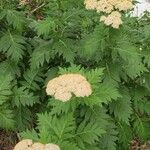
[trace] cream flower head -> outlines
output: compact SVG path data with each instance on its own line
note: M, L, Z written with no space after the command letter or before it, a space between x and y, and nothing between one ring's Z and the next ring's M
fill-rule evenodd
M23 6L28 4L29 2L29 0L20 0L19 3L19 5Z
M45 145L41 143L33 143L32 140L28 139L20 141L17 145L16 143L16 147L15 145L14 150L45 150Z
M131 0L118 0L118 3L115 4L115 8L118 9L120 10L118 11L124 11L129 10L133 8L133 5Z
M45 145L45 150L60 150L59 146L55 144L50 143Z
M14 150L60 150L59 146L55 144L52 144L52 143L44 145L45 144L39 143L33 143L32 140L28 139L27 139L20 141L14 148Z
M14 148L14 150L26 150L30 147L31 147L33 143L32 140L28 139L26 139L21 141L17 144L16 145Z
M101 12L110 13L114 8L112 4L107 1L109 0L101 0L97 2L97 4L96 9L98 13Z
M103 21L105 25L106 23L107 26L112 25L113 28L120 28L118 27L122 24L121 15L118 11L113 11L110 15L106 16L101 16L100 21Z
M87 81L85 77L79 74L63 74L65 75L60 75L60 76L53 79L48 82L46 90L48 96L49 95L54 96L55 99L65 102L70 100L73 94L77 97L87 97L92 94L92 91L90 83Z
M85 4L86 9L92 10L96 8L97 6L97 0L85 0L84 4Z
M45 150L45 145L41 143L34 143L31 148L33 150Z
M91 9L95 10L99 13L102 12L106 14L103 16L101 16L100 21L103 21L107 26L111 25L114 28L119 28L119 27L122 23L121 17L121 13L120 12L132 9L133 7L133 0L85 0L84 4L85 4L86 9ZM116 17L116 14L120 14L118 15Z

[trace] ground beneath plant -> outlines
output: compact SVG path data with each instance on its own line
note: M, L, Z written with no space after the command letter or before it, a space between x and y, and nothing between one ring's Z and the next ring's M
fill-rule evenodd
M18 140L17 135L13 132L8 132L1 130L0 131L0 150L13 150L15 144L16 144Z

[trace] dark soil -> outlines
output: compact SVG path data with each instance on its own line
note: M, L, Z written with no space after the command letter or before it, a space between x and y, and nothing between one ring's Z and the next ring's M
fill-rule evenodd
M0 131L0 150L13 150L14 146L17 142L18 140L17 139L17 135L13 132L8 132L1 130Z

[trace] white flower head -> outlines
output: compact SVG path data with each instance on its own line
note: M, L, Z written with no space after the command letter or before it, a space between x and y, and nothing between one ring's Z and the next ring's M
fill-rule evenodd
M53 79L48 82L46 90L48 96L49 95L54 96L55 99L65 102L70 100L73 94L77 97L87 97L92 94L92 91L90 83L87 81L85 77L79 74L63 74L65 75L60 75L60 76Z

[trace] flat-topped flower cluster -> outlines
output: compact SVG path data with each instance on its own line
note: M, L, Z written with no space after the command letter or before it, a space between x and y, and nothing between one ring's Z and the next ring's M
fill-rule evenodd
M119 28L119 26L123 23L121 17L122 16L121 13L123 11L129 10L133 8L133 3L132 1L134 0L85 0L85 5L86 9L92 10L96 10L97 12L98 13L103 12L101 13L105 13L105 15L101 16L100 21L103 21L107 26L111 25L114 28Z
M46 91L48 95L54 96L55 99L65 102L65 101L69 101L71 98L73 93L76 97L87 97L92 94L92 91L90 83L87 81L85 77L79 74L63 74L65 75L60 75L60 76L53 79L48 82L47 86Z
M41 143L33 143L33 141L29 139L27 139L20 141L14 148L14 150L60 150L59 146L55 144L50 143L45 145Z

